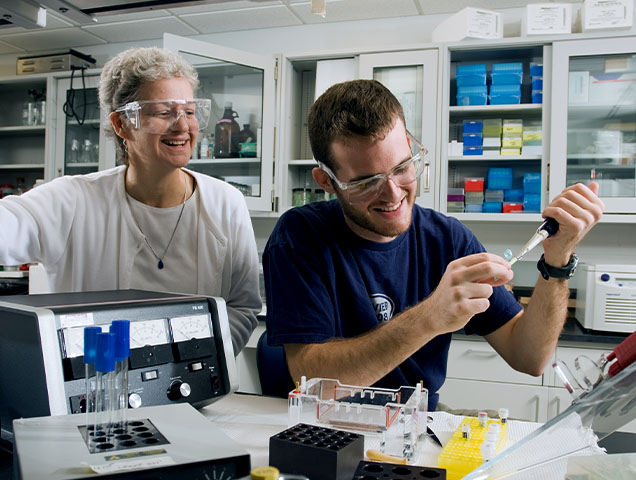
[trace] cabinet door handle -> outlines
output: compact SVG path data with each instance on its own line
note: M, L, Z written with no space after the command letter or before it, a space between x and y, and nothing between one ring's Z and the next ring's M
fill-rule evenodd
M537 395L536 395L531 398L536 402L535 411L535 422L539 422L539 413L540 401L540 397Z
M556 415L559 415L560 413L560 397L557 396L555 399L556 407Z
M480 350L467 349L465 352L468 355L477 355L492 358L492 357L496 357L499 355L495 352Z
M425 163L424 172L424 179L423 186L422 188L424 192L429 192L430 190L430 164L428 161Z

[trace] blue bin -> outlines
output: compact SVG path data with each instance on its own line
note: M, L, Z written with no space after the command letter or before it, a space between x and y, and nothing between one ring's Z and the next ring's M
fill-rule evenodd
M488 189L503 189L503 190L512 188L512 179L513 177L512 168L493 167L488 169L488 183L487 185Z
M463 143L464 147L473 147L477 146L481 147L483 143L483 138L481 134L471 133L468 134L464 133L463 138Z
M502 202L487 201L483 203L482 207L482 211L485 213L501 213L502 211Z
M470 134L475 133L482 134L483 130L483 120L463 120L463 134Z
M488 88L485 86L471 86L459 87L456 96L458 106L485 105L487 104L488 96Z
M530 172L532 173L525 173L523 177L523 187L524 195L529 193L540 194L541 192L541 173L536 173Z
M520 104L521 96L521 85L513 85L508 84L504 85L492 85L490 88L489 103L492 105L515 104Z
M511 63L500 63L492 65L491 77L492 85L508 85L512 84L521 85L523 78L523 64L520 62L513 62Z
M532 86L532 90L542 90L543 88L543 77L532 77L531 84Z
M459 64L456 68L456 79L458 87L471 86L485 86L487 82L487 73L486 64Z
M515 203L522 202L524 197L524 193L523 189L505 189L504 192L504 201L510 203Z
M463 155L482 155L483 153L483 147L481 146L464 146L463 149Z
M533 90L531 94L531 100L533 104L541 104L542 102L542 94L543 94L542 90L537 91Z
M543 65L541 64L531 64L530 67L530 76L535 77L539 76L543 76Z

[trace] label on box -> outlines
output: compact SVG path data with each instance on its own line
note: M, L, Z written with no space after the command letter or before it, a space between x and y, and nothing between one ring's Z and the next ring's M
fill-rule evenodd
M531 4L526 6L526 34L530 35L571 33L571 4Z
M468 36L470 37L488 39L496 39L501 37L500 15L494 11L475 9L471 12L468 30Z
M590 29L614 28L631 27L633 22L633 0L585 0L582 7L583 30Z

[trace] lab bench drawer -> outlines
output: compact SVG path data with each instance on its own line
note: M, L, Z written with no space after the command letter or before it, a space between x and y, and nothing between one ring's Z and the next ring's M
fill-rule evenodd
M440 402L453 409L460 409L497 410L501 408L508 408L510 419L518 419L536 422L545 422L547 418L548 388L534 386L470 380L464 380L448 378L439 392L440 396Z
M453 339L450 346L448 364L447 377L460 379L475 380L542 386L542 376L536 377L515 371L506 362L486 341L469 341Z

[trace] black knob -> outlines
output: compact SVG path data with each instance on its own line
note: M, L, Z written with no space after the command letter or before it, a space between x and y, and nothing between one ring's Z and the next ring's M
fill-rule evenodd
M178 381L174 381L171 385L167 393L169 400L177 400L188 397L191 393L191 388L189 383Z

